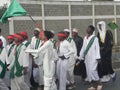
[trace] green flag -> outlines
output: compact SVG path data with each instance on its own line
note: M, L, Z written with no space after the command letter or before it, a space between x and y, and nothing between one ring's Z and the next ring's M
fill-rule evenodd
M113 21L111 22L107 25L111 28L110 29L114 30L118 28L118 25Z
M27 13L25 9L15 0L12 0L11 4L10 5L4 13L0 20L0 22L5 23L8 21L8 18L16 16L25 16Z

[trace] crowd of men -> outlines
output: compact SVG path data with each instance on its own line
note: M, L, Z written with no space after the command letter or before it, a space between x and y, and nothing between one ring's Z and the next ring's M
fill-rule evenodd
M95 28L93 25L89 25L86 31L86 35L84 39L81 38L78 34L79 29L74 28L72 31L72 36L71 38L70 33L71 32L69 29L65 29L62 31L55 34L54 31L42 30L38 27L34 29L34 35L31 40L31 42L28 41L28 36L27 32L23 31L10 35L7 36L7 43L5 38L1 35L0 36L0 90L30 90L31 87L37 87L41 89L48 90L62 90L71 89L75 88L75 84L74 75L80 75L82 79L83 82L88 83L89 83L90 87L89 86L88 90L102 90L102 82L108 82L112 78L113 81L115 81L116 75L112 68L112 59L111 61L113 42L113 36L110 30L106 30L106 25L104 21L100 21L97 25L98 33L96 37L94 34ZM54 35L57 35L58 39L59 40L54 40ZM1 30L0 28L0 32L1 34Z

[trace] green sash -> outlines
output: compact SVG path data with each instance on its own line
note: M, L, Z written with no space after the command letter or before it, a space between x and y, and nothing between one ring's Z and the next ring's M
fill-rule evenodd
M85 51L84 52L84 59L87 54L89 50L93 43L96 36L93 36L89 42L87 46Z
M70 37L67 39L67 40L70 44L73 38Z
M6 68L7 66L5 61L5 65L0 59L0 65L2 68L2 70L0 74L0 78L4 78L6 72ZM0 50L0 55L3 49L2 47Z
M56 46L57 41L55 40L53 40L52 42L53 44L54 49Z
M38 49L40 43L40 39L37 39L36 42L35 49Z
M23 44L20 44L16 49L15 57L15 61L13 66L10 72L10 78L14 78L15 76L19 77L22 76L23 66L20 66L18 59L21 51L21 46L22 48ZM15 68L16 68L16 72L14 73Z
M16 44L13 44L8 51L8 58L9 56L15 45Z
M24 44L27 48L28 46L30 43L31 42L27 42Z

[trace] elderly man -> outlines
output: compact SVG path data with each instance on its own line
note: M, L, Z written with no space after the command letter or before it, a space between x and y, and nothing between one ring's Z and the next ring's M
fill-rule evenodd
M42 89L44 84L43 80L44 82L43 77L44 79L43 74L43 64L41 59L43 59L39 57L41 56L36 57L38 58L33 58L33 74L32 75L34 79L32 80L33 85L36 86L35 82L34 84L33 81L34 81L39 84L39 85ZM31 49L37 49L41 47L42 41L39 36L40 30L39 28L35 28L34 31L34 37L32 37L30 45ZM41 34L42 34L42 33L41 32ZM40 36L41 36L41 35L40 34Z
M73 39L75 42L77 50L77 55L79 58L79 54L81 50L83 43L83 38L78 35L78 29L74 28L73 27L72 33ZM85 80L86 76L86 70L84 62L82 62L77 66L75 66L74 71L75 76L76 75L80 75L82 78L82 80ZM77 64L78 59L76 62Z

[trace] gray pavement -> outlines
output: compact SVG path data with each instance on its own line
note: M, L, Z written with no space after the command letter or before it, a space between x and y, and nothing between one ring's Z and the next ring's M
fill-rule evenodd
M103 85L103 89L101 90L120 90L120 70L118 70L117 72L116 70L117 78L116 76L116 80L117 81L113 82L112 81L111 79L110 81L106 83L102 83ZM88 90L86 89L90 86L89 85L85 85L81 80L80 76L75 76L76 86L77 87L71 90ZM41 89L30 89L33 90L43 90Z
M112 82L112 80L107 83L103 83L103 90L120 90L120 71L115 72L117 73L116 81L114 82ZM79 76L76 76L75 78L76 84L76 88L72 90L88 90L86 89L90 86L89 85L85 85L81 80Z

